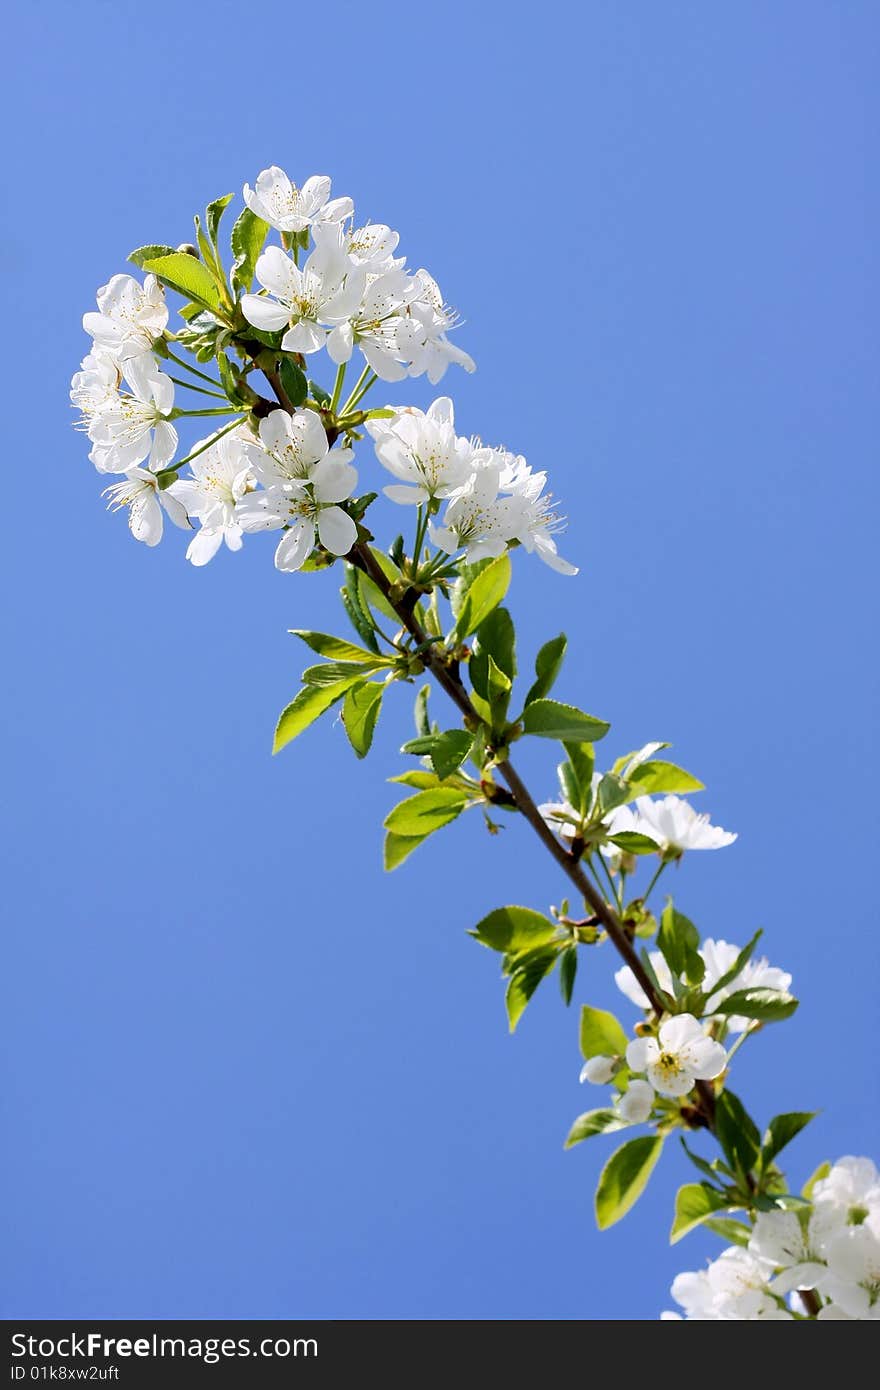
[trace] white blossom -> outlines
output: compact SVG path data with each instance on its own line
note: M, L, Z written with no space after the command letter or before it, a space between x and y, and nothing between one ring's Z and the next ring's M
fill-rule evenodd
M457 324L457 315L445 305L438 284L423 268L414 275L414 296L408 308L408 344L405 350L409 363L409 375L415 377L426 373L431 384L436 385L445 373L448 366L453 363L463 367L469 373L475 371L475 363L467 353L450 342L446 336Z
M152 356L142 356L125 362L125 372L131 386L130 391L118 391L88 417L87 431L92 444L89 457L99 471L105 473L124 472L146 461L150 470L157 471L171 462L177 447L178 434L169 419L174 403L174 385L170 378L158 369Z
M706 967L702 988L708 997L704 1012L706 1017L714 1015L719 1003L734 992L748 988L765 988L787 991L792 983L791 974L777 967L771 966L765 957L750 960L736 976L719 991L713 991L714 984L731 968L740 952L740 948L725 941L707 938L698 949ZM622 966L614 974L615 982L623 994L640 1009L648 1009L651 1005L629 966ZM661 988L668 993L674 993L672 974L660 950L650 952L650 960ZM731 1033L740 1033L752 1026L752 1020L739 1016L725 1016L725 1022ZM626 828L615 810L614 817L621 828Z
M323 175L312 175L300 188L293 184L286 173L278 166L272 166L258 174L254 189L245 183L243 191L244 201L251 211L276 230L288 232L301 232L319 220L339 221L353 214L353 204L350 198L339 198L329 202L331 179Z
M72 405L81 412L80 426L87 429L92 416L116 403L122 376L119 364L114 356L106 350L96 347L81 361L80 369L71 379L70 398Z
M581 1083L586 1082L599 1085L606 1084L611 1081L619 1065L619 1058L612 1056L596 1056L587 1060L581 1070L579 1078Z
M751 1253L770 1268L778 1271L769 1284L774 1293L785 1294L796 1290L813 1288L826 1272L822 1257L823 1228L821 1220L817 1223L812 1213L806 1228L794 1211L759 1212L756 1219L748 1247Z
M348 263L320 244L310 255L301 269L280 247L271 246L262 252L256 263L256 277L270 295L247 294L242 296L241 307L247 321L262 331L273 332L285 329L281 344L282 350L307 354L318 351L326 344L328 329L346 321L359 305L366 273L349 268Z
M726 1064L727 1056L723 1046L707 1036L700 1022L690 1014L680 1014L665 1020L660 1026L659 1037L636 1038L628 1046L626 1056L629 1067L636 1072L646 1072L649 1081L658 1094L669 1097L685 1096L698 1080L710 1080L720 1075Z
M252 442L246 447L253 471L259 481L267 488L294 482L303 482L311 478L317 465L328 455L329 443L324 426L319 415L311 408L299 408L290 413L279 407L259 422L259 444ZM349 463L353 456L351 448L336 448L332 454L336 463Z
M384 487L384 494L397 503L422 503L446 497L465 482L470 473L473 449L468 440L455 435L453 402L447 397L440 397L424 412L413 407L397 407L393 418L368 421L366 427L374 442L377 459L401 482Z
M154 275L147 275L143 285L129 274L117 274L97 292L98 311L85 313L82 326L93 338L97 346L111 353L121 361L149 351L165 329L169 317L163 289Z
M332 360L338 365L349 361L355 346L359 348L371 369L385 382L401 381L408 374L402 360L401 332L405 325L403 314L407 302L408 280L402 269L394 267L379 275L369 277L364 283L363 272L353 272L362 287L360 301L345 322L338 324L330 333L327 340L327 350Z
M229 550L238 551L242 545L242 529L236 515L236 506L254 486L245 436L237 431L218 439L191 461L190 466L192 476L180 479L171 485L168 492L183 504L190 518L195 517L200 521L200 527L187 549L186 558L197 567L207 564L224 542Z
M108 509L115 511L127 507L129 527L135 539L151 547L158 545L163 535L163 508L175 525L186 530L192 529L185 506L169 489L162 490L156 474L149 469L134 467L125 472L124 479L108 487L103 494L108 500Z
M430 524L430 535L434 545L450 553L464 547L466 561L472 563L484 558L494 558L504 553L517 522L517 502L513 497L499 495L500 469L491 464L484 467L478 467L465 484L452 494L446 508L441 524Z
M357 483L357 470L347 462L337 461L332 453L315 465L308 481L293 481L249 494L236 507L236 518L245 532L286 528L275 552L275 566L282 571L294 571L300 569L315 545L316 535L322 546L333 554L345 555L357 540L357 527L352 518L337 504L348 499Z
M790 1320L791 1314L776 1301L768 1289L766 1265L747 1250L730 1246L704 1270L679 1274L673 1282L671 1290L673 1296L684 1310L686 1320Z
M646 835L657 843L662 853L676 858L688 850L716 849L733 843L738 835L711 824L708 814L699 814L688 802L677 796L669 795L657 800L642 795L635 800L635 811L631 813L631 822L625 827Z
M643 1123L649 1119L653 1107L655 1096L654 1089L649 1082L636 1078L630 1081L626 1091L617 1099L617 1110L621 1118L631 1124L638 1124Z
M880 1227L866 1220L860 1225L851 1225L835 1233L827 1243L826 1255L828 1272L818 1284L820 1290L847 1318L862 1320L880 1320Z
M869 1218L873 1221L880 1222L880 1173L870 1158L846 1156L836 1162L826 1177L815 1181L812 1192L812 1200L817 1211L825 1211L830 1215L834 1212L842 1223L859 1224Z

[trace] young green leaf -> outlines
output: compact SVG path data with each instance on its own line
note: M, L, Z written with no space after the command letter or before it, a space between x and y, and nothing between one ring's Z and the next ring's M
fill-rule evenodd
M718 1190L704 1183L684 1184L676 1194L674 1219L670 1233L670 1244L675 1244L696 1227L721 1210L732 1209L729 1201Z
M526 695L525 704L527 706L548 694L556 680L563 662L567 645L567 639L564 633L543 644L536 657L535 664L536 679Z
M463 789L439 787L433 790L419 792L400 803L389 813L384 822L385 828L397 835L423 837L456 819L467 803L468 798Z
M309 686L332 686L343 680L353 679L363 679L370 672L387 667L390 663L387 659L376 656L368 660L340 661L333 661L310 666L302 674L302 684Z
M671 762L656 760L646 762L636 767L626 780L630 787L632 796L649 794L686 793L704 790L704 784L690 774Z
M561 953L560 962L560 985L563 1001L568 1007L571 1003L577 971L578 957L576 944L572 944Z
M273 744L273 753L277 753L334 704L353 685L364 680L364 674L361 668L357 675L327 686L306 686L283 711L277 723Z
M528 1003L540 983L555 967L559 955L554 947L533 950L519 962L511 975L506 992L505 1000L509 1023L510 1033L514 1032L518 1022Z
M397 867L427 838L427 834L412 836L403 836L387 831L385 838L383 856L384 867L386 871L391 871Z
M353 565L345 563L346 583L340 592L343 606L355 630L369 649L376 653L380 652L372 620L360 597L359 582L359 572Z
M480 570L464 592L459 613L450 638L453 643L461 643L479 627L504 598L510 583L511 571L509 556L505 553L490 562L485 568Z
M365 757L370 748L381 707L385 686L379 683L369 682L352 687L345 695L342 714L344 728L354 751L361 758Z
M643 855L657 852L659 847L651 838L639 832L623 831L609 837L609 841L627 853L638 855Z
M832 1166L830 1162L825 1161L816 1168L802 1188L801 1195L807 1200L811 1200L815 1184L820 1181L825 1179L831 1171Z
M142 270L148 261L176 254L176 247L162 244L150 244L138 248L130 253L127 259Z
M595 752L591 742L580 743L571 741L563 743L567 754L567 764L561 764L559 769L561 781L568 787L567 791L563 787L563 793L575 809L581 816L585 816L591 808L593 797L592 784L595 761Z
M482 622L477 632L468 666L468 670L473 687L486 701L490 700L489 685L489 663L490 657L507 679L509 688L516 674L515 635L512 619L507 609L499 606Z
M595 1056L624 1056L628 1040L622 1027L614 1015L610 1012L584 1005L581 1012L580 1029L580 1046L582 1055L586 1061Z
M699 984L705 973L705 964L698 952L700 936L693 923L685 916L675 910L670 898L663 911L657 938L657 944L667 963L674 979L685 976L689 984Z
M516 906L506 906L492 911L480 921L470 934L486 946L501 953L516 953L528 951L551 942L557 937L558 929L557 925L541 914L528 908Z
M771 1120L763 1138L760 1159L762 1171L766 1169L776 1156L784 1148L798 1135L815 1116L817 1112L789 1112L778 1115Z
M798 1000L786 991L764 988L748 988L735 992L713 1006L716 1013L732 1016L741 1016L764 1022L781 1021L791 1016L798 1007Z
M308 395L308 381L302 370L288 357L283 357L280 364L279 373L281 384L285 393L294 407L301 407L305 402Z
M642 1194L662 1151L663 1136L650 1135L626 1141L611 1157L601 1172L595 1198L596 1221L600 1230L607 1229L621 1219L631 1208Z
M732 1091L725 1089L716 1099L715 1111L716 1135L724 1153L734 1167L740 1169L744 1175L749 1174L757 1163L761 1146L759 1131L740 1100Z
M704 1227L720 1237L728 1243L743 1247L747 1246L752 1233L752 1228L736 1220L725 1218L713 1218L703 1220Z
M245 292L250 291L254 277L256 263L269 230L269 224L255 215L249 208L245 208L239 215L233 226L231 236L231 246L234 258L232 273L232 286Z
M613 1109L596 1109L582 1114L575 1120L563 1146L568 1149L588 1138L598 1134L615 1132L628 1126Z
M367 664L374 664L376 652L359 647L340 638L327 634L306 630L291 629L290 634L298 637L312 650L318 654L334 661L355 662Z
M226 208L235 195L231 193L209 203L206 209L206 228L214 248L217 247L219 223Z
M440 780L434 772L425 770L412 770L387 779L392 783L401 784L419 790L426 790L433 789L440 785Z
M221 299L212 274L202 262L187 254L176 252L170 255L161 256L145 262L143 269L155 275L164 283L187 298L204 306L213 312L221 311Z
M544 698L535 700L524 710L523 727L526 734L555 739L565 742L581 743L598 741L608 732L610 725L605 721L593 717L573 706Z

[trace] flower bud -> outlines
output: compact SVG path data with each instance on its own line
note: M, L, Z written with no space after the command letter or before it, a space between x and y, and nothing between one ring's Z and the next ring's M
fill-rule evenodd
M588 1081L593 1084L602 1085L610 1082L618 1069L619 1059L615 1056L600 1056L589 1058L581 1069L580 1078L581 1083Z
M197 248L191 243L182 243L177 248L177 253L187 255L199 260L199 253Z

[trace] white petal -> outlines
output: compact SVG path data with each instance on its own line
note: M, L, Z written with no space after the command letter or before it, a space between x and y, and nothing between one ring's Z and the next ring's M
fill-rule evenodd
M286 326L289 320L289 312L285 307L270 299L252 294L244 294L241 300L242 311L247 321L253 326L262 331L269 332L277 331Z
M304 519L294 524L283 536L276 550L275 557L275 565L279 570L290 572L298 570L305 561L314 545L315 535L314 525L310 520Z
M192 539L186 553L186 558L196 567L204 566L213 558L222 543L223 533L221 529L210 529L202 527Z
M336 555L346 555L357 541L357 528L353 519L339 507L332 506L321 510L318 519L317 528L321 543L327 550Z

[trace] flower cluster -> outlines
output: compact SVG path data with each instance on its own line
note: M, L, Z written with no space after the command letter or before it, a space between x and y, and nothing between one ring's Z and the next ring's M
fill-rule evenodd
M256 262L256 277L266 294L245 294L241 307L247 321L263 332L283 331L282 350L310 355L325 347L336 364L348 363L356 347L379 379L390 382L424 374L436 385L451 362L473 371L473 359L447 338L458 318L445 304L436 282L425 269L407 272L404 258L395 257L400 235L382 223L356 227L351 198L330 199L330 178L313 175L299 190L281 169L273 166L260 174L253 190L245 185L244 200L255 214L281 233L311 234L313 249L302 266L282 247L268 247Z
M668 1018L660 1025L657 1035L637 1037L629 1043L624 1056L595 1056L586 1061L579 1078L594 1084L606 1084L614 1080L625 1082L626 1089L616 1097L615 1106L620 1119L629 1124L642 1124L652 1117L656 1097L679 1100L687 1095L698 1080L713 1080L724 1071L727 1061L725 1047L708 1035L704 1025L691 1014L680 1014Z
M740 948L723 940L707 938L697 950L705 966L705 972L700 987L706 996L705 1016L712 1017L723 1000L744 989L768 989L787 992L792 984L792 974L770 964L765 957L749 959L734 975L729 974L740 954ZM614 973L615 982L623 994L639 1008L649 1009L649 1001L630 967L624 965ZM675 991L672 972L661 951L651 950L649 960L660 987L672 995ZM730 1033L743 1033L750 1025L749 1019L734 1015L724 1019ZM723 979L725 983L716 990L715 985Z
M520 544L566 575L577 570L557 554L554 535L563 524L546 489L546 473L533 471L523 457L455 435L452 402L442 397L424 412L407 406L357 410L370 384L426 375L435 384L452 363L472 372L475 363L448 336L458 321L428 271L410 271L398 252L399 234L384 224L357 224L351 198L331 198L330 178L312 175L300 188L274 165L243 191L253 226L280 233L281 245L265 245L251 267L260 288L234 301L216 255L199 242L210 270L221 275L221 301L212 315L197 301L186 316L218 343L219 381L176 357L168 345L193 333L170 334L164 288L157 276L116 275L97 292L98 309L82 319L95 344L71 382L71 397L91 442L90 458L100 472L123 475L106 493L112 507L128 507L132 534L152 546L161 539L163 511L184 529L199 528L186 553L193 565L205 565L223 545L238 551L246 532L281 531L275 566L287 571L300 569L316 545L332 556L345 555L356 542L358 512L350 505L357 479L351 446L363 424L372 435L378 459L400 482L384 490L393 501L423 505L431 539L443 557L461 553L469 563ZM277 362L300 374L305 400L293 411L270 409L244 381L264 343ZM216 434L196 441L185 460L173 462L179 441L173 421L183 415L233 415ZM325 348L338 373L332 397L304 376L314 354ZM175 407L175 383L228 404L188 411ZM346 365L357 349L367 366L344 404L340 394ZM198 379L179 381L162 368L169 356ZM237 386L231 387L230 349L241 358ZM177 476L188 461L191 474Z
M671 1291L686 1320L789 1320L801 1311L801 1300L791 1297L801 1291L810 1291L819 1320L880 1320L880 1175L871 1159L844 1157L812 1184L811 1201L792 1210L759 1211L746 1247L729 1247L704 1270L682 1273L675 1278ZM681 1314L667 1311L662 1318L679 1319Z
M683 797L668 795L656 800L648 796L637 796L633 805L624 804L614 808L598 821L600 848L615 868L620 866L621 852L611 839L618 835L636 834L652 842L663 859L669 861L680 859L686 851L713 849L729 846L737 839L737 834L711 824L709 814L697 812ZM566 839L573 840L580 830L584 820L568 801L543 803L540 809L548 825ZM602 777L596 772L593 779L594 797ZM649 744L643 752L655 749L662 745Z
M501 555L511 543L520 543L560 573L574 575L578 569L558 555L554 535L564 523L554 510L551 495L545 493L547 472L533 472L524 458L500 448L485 447L478 438L466 439L455 434L453 402L446 397L436 400L426 412L410 407L390 408L390 417L369 422L367 428L374 440L377 458L400 481L383 489L390 499L401 504L426 503L432 516L442 501L445 508L441 524L430 523L429 534L435 546L451 554L463 549L468 563Z

